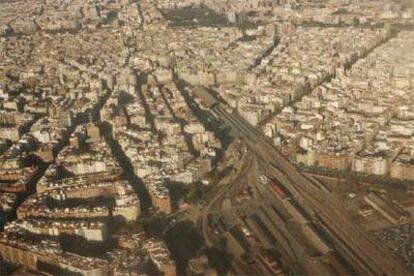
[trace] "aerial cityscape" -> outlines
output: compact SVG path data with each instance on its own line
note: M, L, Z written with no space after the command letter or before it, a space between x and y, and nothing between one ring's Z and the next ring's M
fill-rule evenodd
M403 276L414 275L414 0L0 0L0 275L126 275L205 276L228 275L374 275Z

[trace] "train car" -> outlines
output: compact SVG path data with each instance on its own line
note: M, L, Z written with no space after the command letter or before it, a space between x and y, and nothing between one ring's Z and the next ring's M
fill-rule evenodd
M287 197L284 191L278 186L274 180L272 180L268 183L270 183L270 188L274 195L280 199L283 200Z

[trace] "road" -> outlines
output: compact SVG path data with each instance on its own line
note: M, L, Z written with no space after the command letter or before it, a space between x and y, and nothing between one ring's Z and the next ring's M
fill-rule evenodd
M215 104L210 110L216 118L222 121L231 128L234 133L242 139L254 154L263 164L267 174L277 179L289 192L291 196L307 213L311 220L323 233L333 245L334 250L353 267L353 270L359 274L366 275L404 275L408 274L403 267L390 253L385 251L371 240L363 230L354 224L348 213L344 209L339 199L321 184L315 180L302 175L294 165L273 146L272 142L267 139L261 132L253 127L236 113L228 113L221 104Z
M249 171L253 164L253 156L248 152L243 158L242 164L240 169L238 173L233 180L231 180L229 184L222 188L208 204L203 210L199 224L200 224L205 241L206 245L210 247L214 245L214 239L212 234L210 230L209 221L209 216L214 212L222 209L222 203L229 192L230 193L233 189L237 188L237 186Z

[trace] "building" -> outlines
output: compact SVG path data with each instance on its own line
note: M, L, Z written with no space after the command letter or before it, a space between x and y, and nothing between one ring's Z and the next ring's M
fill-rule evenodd
M329 152L327 153L319 153L318 160L318 166L330 169L342 170L346 170L350 167L351 161L350 157L348 153L335 153Z
M202 256L195 258L191 259L188 261L187 274L190 276L216 276L218 275L216 270L212 268L209 264L209 261L206 255L202 255Z
M396 206L385 200L374 193L370 193L364 197L364 200L389 221L394 224L398 225L400 224L404 224L409 222L409 220L407 216L403 210L401 210Z
M382 175L386 175L388 172L388 163L387 159L381 156L360 156L358 155L353 158L352 163L352 170L356 172L361 172L367 174Z
M177 275L175 262L171 258L170 253L164 242L154 239L149 239L144 242L143 248L149 255L152 261L160 272L161 272L166 276L173 276Z

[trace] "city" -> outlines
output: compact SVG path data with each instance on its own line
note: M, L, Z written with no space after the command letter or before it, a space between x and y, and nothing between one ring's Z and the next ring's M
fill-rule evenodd
M414 269L414 2L409 0L19 0L2 0L0 4L0 275L387 275L412 275Z

